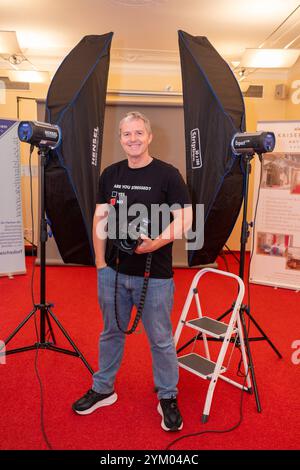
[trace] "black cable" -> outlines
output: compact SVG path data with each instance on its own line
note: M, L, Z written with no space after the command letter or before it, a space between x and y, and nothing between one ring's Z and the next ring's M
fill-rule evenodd
M29 242L32 248L36 249L37 247L38 246L34 244L32 240L30 240L26 237L25 236L23 237L25 241Z
M255 227L260 196L260 192L262 179L263 170L262 163L262 156L260 153L259 160L261 165L260 169L260 173L258 191L257 197L255 205L254 215L252 223L252 233L254 237L255 231ZM253 257L254 249L254 240L252 240L252 244L250 253L248 269L247 278L247 305L246 307L250 313L251 294L250 289L250 276L251 262ZM237 376L241 377L245 376L241 368L243 360L242 355L238 364L237 372ZM247 327L246 329L247 336L249 339L250 325L251 325L250 320L250 316L248 315Z
M253 238L255 234L255 228L257 213L260 197L260 193L262 178L263 171L262 160L262 156L260 153L259 157L260 165L260 173L258 191L257 197L255 205L254 215L252 223L252 234ZM251 310L250 305L251 302L250 277L251 264L254 252L254 239L252 239L252 243L249 260L247 279L247 304L246 308L249 314ZM248 315L247 327L246 328L247 337L249 338L250 328L251 324L250 319L250 315ZM237 376L243 376L241 369L242 361L242 357L239 362L238 367Z
M251 309L251 301L250 276L251 264L254 252L254 238L252 238L252 244L250 254L248 267L247 280L247 305L245 309L246 313L250 313ZM260 174L259 181L257 198L256 200L254 214L252 224L252 237L254 237L255 233L255 228L257 216L258 207L260 198L260 192L263 172L262 159L263 158L261 154L259 154L260 168ZM249 339L249 336L251 323L250 320L250 315L248 315L247 328L247 335ZM239 373L241 363L240 361L238 368Z
M33 200L32 179L32 170L31 163L32 155L34 148L34 147L31 143L30 147L29 164L30 186L30 195L31 217L31 229L32 239L31 243L32 255L33 264L31 280L31 294L33 306L35 306L34 291L34 279L35 269L34 248L34 227L33 206Z
M122 329L121 325L120 325L117 301L118 287L119 262L119 247L117 250L116 268L115 285L114 299L115 315L116 322L119 329L121 331L125 334L130 335L135 331L142 316L143 311L146 297L149 280L152 258L152 253L147 254L143 285L142 287L140 299L135 318L130 329L126 330Z
M223 259L226 269L226 271L229 272L229 266L227 261L226 256L224 252L224 250L221 250L220 254L218 255Z
M227 244L225 244L226 249L228 250L229 254L231 254L237 262L238 263L240 262L239 257L229 248ZM226 256L226 253L225 254Z
M240 416L239 420L236 424L229 428L224 430L210 430L202 431L195 433L184 435L176 439L169 443L165 450L169 450L174 444L183 439L190 437L194 437L208 433L226 433L231 432L238 428L242 422L243 418L243 409L242 409L244 394L245 390L244 389L249 371L249 365L248 367L247 374L243 373L241 368L243 360L240 348L239 348L241 356L238 365L237 372L237 376L244 377L244 381L241 395L240 406ZM259 185L258 192L254 214L252 227L254 233L258 207L260 195L260 190L261 186L263 169L262 164L262 157L263 156L259 155L260 165L261 163ZM248 307L250 311L250 271L251 263L254 251L254 243L252 243L251 251L250 255L248 271L247 279L248 297ZM248 315L247 335L249 336L250 324L250 318Z
M252 236L253 238L255 234L255 227L256 223L257 213L260 197L260 192L262 180L263 170L262 159L262 155L259 155L260 167L260 173L258 191L257 197L254 214L252 225ZM254 252L254 238L252 240L252 244L249 261L248 272L247 280L248 298L248 307L250 311L250 272L251 264Z
M42 381L38 370L38 353L39 349L38 346L36 350L35 361L35 370L37 378L39 383L40 389L40 395L41 399L40 402L40 421L41 429L46 445L49 450L53 450L53 448L51 444L50 443L45 430L44 421L44 393Z
M34 363L36 375L39 383L40 389L40 419L41 431L45 441L46 445L49 450L54 450L50 443L47 436L45 429L44 422L44 401L43 386L41 378L38 369L38 362L39 340L38 328L37 326L36 309L34 316L34 322L37 341L36 346L35 363ZM30 194L31 216L31 227L32 239L31 243L32 249L32 255L33 263L31 281L31 292L32 302L34 307L36 306L34 298L34 281L35 267L36 265L34 257L34 228L33 205L32 175L31 160L34 147L32 144L30 147L29 164L30 186Z
M199 436L199 435L216 433L217 434L221 434L231 432L238 428L242 422L243 418L243 409L244 389L248 374L248 372L245 376L245 378L241 395L240 404L240 415L239 419L237 423L231 427L223 430L209 430L201 431L194 433L184 435L170 442L165 449L165 450L169 450L174 444L186 438Z
M260 192L262 179L263 170L262 161L262 156L260 153L259 157L260 165L260 173L258 191L257 197L255 205L254 215L252 223L252 233L254 237L255 231L255 227L260 196ZM247 279L247 304L246 308L250 314L251 291L250 293L250 278L251 262L253 257L254 249L254 239L252 239L252 243L249 260ZM245 376L241 369L242 363L242 355L238 364L237 376L241 377ZM247 336L249 339L250 326L251 324L250 320L250 316L248 315L247 327L246 329Z
M243 383L242 387L240 403L240 416L238 422L230 428L222 430L210 430L202 431L181 436L169 443L165 450L169 450L175 443L185 438L194 437L208 433L217 433L219 434L231 432L238 428L242 422L243 418L243 403L246 381L250 370L249 366L248 366L246 375L241 368L243 361L242 353L240 347L238 347L241 357L238 364L237 372L237 376L245 378Z

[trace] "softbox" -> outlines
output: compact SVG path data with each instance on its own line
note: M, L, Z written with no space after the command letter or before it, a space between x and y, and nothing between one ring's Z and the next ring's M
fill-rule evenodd
M238 83L228 65L210 43L206 37L194 37L179 30L179 45L182 73L185 131L187 184L189 188L194 209L196 204L204 204L204 244L202 248L197 250L188 250L188 266L213 263L221 251L232 230L239 213L243 197L243 171L241 159L231 152L231 140L236 132L245 132L245 112L243 98ZM195 228L195 216L192 228Z
M48 219L61 256L65 263L72 263L90 265L94 265L94 256L92 240L92 225L96 199L101 157L105 106L111 42L113 33L109 34L86 36L79 43L67 56L58 69L50 85L46 102L46 121L60 126L62 133L62 144L56 149L51 151L45 169L45 207Z

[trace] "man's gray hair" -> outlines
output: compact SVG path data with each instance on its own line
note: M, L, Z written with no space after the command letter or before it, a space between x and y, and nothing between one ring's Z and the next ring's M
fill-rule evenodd
M136 120L141 120L144 122L146 130L147 130L148 134L152 134L151 124L149 119L143 114L137 111L131 111L133 112L128 112L124 118L120 121L119 128L119 135L121 135L121 129L124 122L126 122Z

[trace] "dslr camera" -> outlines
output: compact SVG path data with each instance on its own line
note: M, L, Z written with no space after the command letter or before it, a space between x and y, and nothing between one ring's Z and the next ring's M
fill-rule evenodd
M142 239L140 237L141 234L148 236L149 230L148 232L149 221L146 217L141 219L135 219L119 229L119 237L113 240L113 244L117 247L122 251L128 254L133 254L137 247L142 243Z

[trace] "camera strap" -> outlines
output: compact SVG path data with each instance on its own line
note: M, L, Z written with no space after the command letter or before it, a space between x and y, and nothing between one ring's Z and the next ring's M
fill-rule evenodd
M152 259L152 253L148 253L147 255L144 276L144 280L143 284L139 303L136 315L131 327L129 330L123 330L121 326L120 326L118 310L117 303L118 281L119 267L119 249L117 249L116 269L115 286L114 305L115 303L115 316L117 325L120 331L128 335L133 333L136 329L141 318L144 307L148 285L150 275L150 271Z

